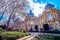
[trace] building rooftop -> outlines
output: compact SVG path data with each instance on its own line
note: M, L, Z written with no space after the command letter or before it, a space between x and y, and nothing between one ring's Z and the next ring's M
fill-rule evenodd
M55 6L53 4L47 3L48 4L44 7L47 8L54 8Z

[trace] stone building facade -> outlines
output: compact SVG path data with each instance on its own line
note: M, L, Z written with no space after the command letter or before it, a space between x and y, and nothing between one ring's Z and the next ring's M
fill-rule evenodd
M26 26L28 27L25 27L29 30L32 26L33 30L36 30L34 28L36 24L40 30L40 28L43 28L43 24L48 24L51 29L52 27L52 30L56 29L60 29L60 10L58 10L54 8L50 9L52 8L49 8L45 9L45 10L42 15L43 16L37 17L33 17L27 16L25 22L27 23Z

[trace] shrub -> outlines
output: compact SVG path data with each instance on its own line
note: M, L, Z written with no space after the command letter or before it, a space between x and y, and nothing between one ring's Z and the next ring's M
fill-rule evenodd
M4 29L0 27L0 32L4 31L2 30Z
M1 35L2 39L5 40L16 40L17 39L28 35L28 33L16 32L2 32Z
M2 40L1 34L3 30L4 29L0 27L0 40Z
M45 35L45 38L48 39L53 40L54 36L50 35Z
M56 35L58 36L54 35L39 35L36 37L34 38L41 39L42 38L48 40L46 39L51 40L60 40L60 36Z
M54 36L54 40L60 40L60 36Z

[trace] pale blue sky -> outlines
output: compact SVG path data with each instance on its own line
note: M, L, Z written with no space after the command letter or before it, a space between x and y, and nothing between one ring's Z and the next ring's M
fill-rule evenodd
M44 3L48 3L47 2L54 4L57 8L58 6L59 11L60 9L60 0L42 0L43 4ZM40 3L42 1L40 0L38 0L36 1Z
M42 13L43 10L45 10L43 9L46 3L48 2L48 3L54 4L56 6L56 8L58 7L58 10L60 10L60 0L30 0L31 1L31 4L30 5L31 5L30 7L31 7L31 10L32 10L33 14L30 13L30 17L32 15L33 16L33 14L36 16L37 16ZM7 19L7 16L3 16L3 19L2 19L3 20L3 19ZM39 7L42 7L39 9ZM33 7L35 7L33 8ZM33 10L33 9L35 9ZM42 12L40 13L40 12ZM7 2L7 1L6 1ZM34 5L34 6L33 6ZM37 10L38 9L38 10Z
M54 5L56 9L60 10L60 0L30 0L30 5L32 12L34 15L35 16L39 17L38 16L39 14L43 14L41 13L43 12L45 7L47 3L53 4ZM33 16L31 13L30 16Z

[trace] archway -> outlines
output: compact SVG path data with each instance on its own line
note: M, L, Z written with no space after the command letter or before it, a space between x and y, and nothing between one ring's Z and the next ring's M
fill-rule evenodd
M37 33L39 31L38 26L39 25L35 25L35 28L34 28Z
M49 25L47 24L43 24L43 27L44 31L48 31L49 29Z

